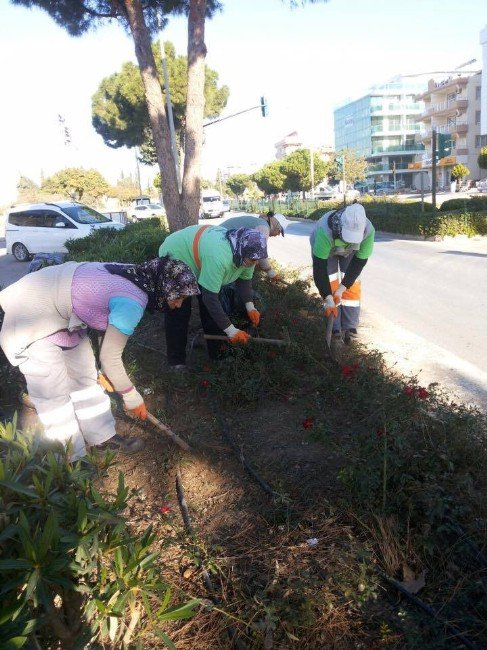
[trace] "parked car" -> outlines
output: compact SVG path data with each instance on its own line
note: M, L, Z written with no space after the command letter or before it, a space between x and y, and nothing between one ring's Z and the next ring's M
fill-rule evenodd
M139 220L147 218L157 217L161 217L165 216L165 212L163 207L159 204L155 203L150 203L148 204L140 204L133 207L130 213L130 218L133 220Z
M338 186L333 187L328 185L321 185L316 188L314 195L315 198L321 200L328 200L336 198L338 193Z
M394 186L394 182L390 181L383 181L377 183L374 189L376 195L383 195L394 194L396 190Z
M199 216L201 218L217 218L223 216L228 209L224 204L221 196L218 192L211 190L202 190L201 196Z
M7 254L13 254L18 261L27 261L36 253L50 253L67 252L65 242L69 239L75 239L87 236L97 229L110 227L119 230L124 228L124 224L114 222L95 210L83 204L72 202L58 202L32 204L13 207L7 212L5 226L6 246Z

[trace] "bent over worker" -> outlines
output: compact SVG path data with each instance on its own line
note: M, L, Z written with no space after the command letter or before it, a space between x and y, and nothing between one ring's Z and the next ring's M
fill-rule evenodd
M194 225L170 234L159 248L159 255L170 255L185 262L197 277L201 293L198 297L201 322L205 333L220 335L225 333L230 343L246 343L250 337L248 333L235 327L221 305L218 295L222 287L233 282L246 309L248 318L255 327L259 324L260 315L253 302L252 289L252 279L256 262L267 257L266 239L262 233L246 228L227 230L220 227ZM191 299L184 300L180 311L166 313L166 336L168 363L173 369L182 370L185 366L188 329L191 312ZM210 358L218 358L219 348L218 341L206 340Z
M286 229L291 222L283 215L270 211L265 214L261 214L257 216L245 214L229 218L223 221L220 226L228 230L242 228L249 228L258 230L264 235L267 241L269 237L274 237L280 235L284 236ZM256 266L267 273L270 279L275 281L279 280L278 274L272 267L269 258L266 258L257 262Z
M139 265L70 262L45 268L25 276L0 292L0 305L5 313L0 336L0 344L11 364L19 367L26 379L29 396L35 407L46 439L72 445L72 461L86 455L86 446L96 446L108 441L119 450L129 452L138 451L142 446L142 440L121 437L116 432L109 398L99 383L95 360L87 334L88 327L105 333L100 350L101 369L115 390L122 396L126 410L142 420L148 416L144 401L127 375L122 360L122 353L128 339L140 320L146 307L150 310L180 307L183 299L199 292L195 276L185 264L165 256Z
M368 218L362 205L357 203L325 214L317 221L310 237L313 263L313 275L316 286L323 299L326 317L334 316L333 333L335 340L341 340L343 335L346 342L357 336L357 329L360 315L361 289L360 274L373 250L375 230Z

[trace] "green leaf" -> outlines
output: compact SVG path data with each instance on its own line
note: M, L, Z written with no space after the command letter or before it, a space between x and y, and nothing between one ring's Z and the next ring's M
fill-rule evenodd
M165 633L160 630L154 630L154 632L158 637L162 639L169 650L177 650L176 646L174 644L171 640Z
M18 648L22 648L25 644L27 640L27 636L18 636L13 638L12 638L7 641L2 642L2 650L17 650Z
M24 569L28 569L32 568L32 563L25 559L19 558L13 558L11 559L6 559L0 560L0 571L7 571Z
M162 613L158 615L158 620L162 621L177 620L185 619L190 618L195 615L197 607L201 604L201 599L192 599L186 603L182 605L171 608L166 610Z
M21 484L15 481L7 480L0 480L0 485L12 491L29 497L34 499L38 499L38 495L36 491Z
M57 526L57 518L53 510L51 510L46 521L39 545L39 551L38 555L40 559L44 558L49 550L54 536L56 532Z

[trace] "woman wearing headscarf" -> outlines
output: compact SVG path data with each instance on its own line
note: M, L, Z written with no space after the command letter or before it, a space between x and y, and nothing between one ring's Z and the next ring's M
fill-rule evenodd
M85 456L87 446L96 446L108 441L120 450L129 452L138 451L142 446L142 440L121 438L116 432L109 398L99 384L95 359L87 334L87 327L104 333L100 354L101 370L116 391L122 396L126 410L138 418L146 419L147 413L143 398L133 385L126 372L122 360L123 349L146 309L152 310L178 309L185 298L199 293L195 276L185 263L164 256L139 265L70 262L45 268L27 275L0 292L0 306L5 311L0 337L0 344L11 364L19 367L26 379L29 396L36 409L47 439L64 443L71 441L71 460Z
M197 277L201 293L198 297L201 321L205 334L226 334L230 343L248 343L249 335L233 325L221 305L218 295L222 287L233 282L246 308L248 317L254 326L258 325L261 317L253 302L252 279L256 262L267 257L266 239L261 232L247 228L227 230L221 227L203 226L188 226L168 236L159 249L159 255L169 255L186 263ZM182 370L185 366L188 328L191 312L191 299L185 299L180 310L166 313L166 340L169 367ZM218 342L208 340L207 345L210 358L218 358Z

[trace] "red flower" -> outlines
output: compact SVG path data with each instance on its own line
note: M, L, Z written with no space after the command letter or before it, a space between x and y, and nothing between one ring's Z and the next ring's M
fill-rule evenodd
M159 512L164 515L172 513L172 508L169 506L162 506L160 507L159 508Z
M409 385L404 387L403 392L409 397L414 397L416 393L416 388L413 386Z
M429 397L430 394L425 388L421 387L418 390L417 395L419 399L423 400Z
M210 384L210 383L207 379L203 379L201 382L201 386L204 388L208 388Z
M302 423L303 428L308 429L313 428L314 424L314 417L308 417L304 419Z
M386 436L386 431L384 429L380 428L381 429L377 429L376 434L379 439L385 436Z
M341 370L342 374L343 377L347 379L352 379L356 374L359 368L360 367L358 363L355 363L355 364L343 366Z

